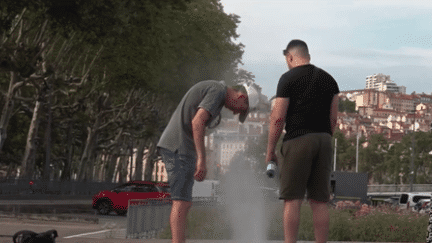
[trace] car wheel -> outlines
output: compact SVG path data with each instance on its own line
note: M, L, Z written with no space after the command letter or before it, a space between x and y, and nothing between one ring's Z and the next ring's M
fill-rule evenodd
M106 215L110 213L111 211L111 202L106 200L101 202L100 202L97 208L99 214L104 215Z

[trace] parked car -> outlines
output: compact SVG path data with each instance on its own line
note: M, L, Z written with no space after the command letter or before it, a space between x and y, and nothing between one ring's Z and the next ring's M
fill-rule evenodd
M431 202L429 201L430 202L425 202L419 212L422 213L430 213L431 207Z
M111 211L115 211L118 215L124 215L127 211L129 200L134 199L151 199L166 198L170 198L170 195L168 191L169 187L167 183L156 183L145 181L132 181L121 185L111 190L104 190L98 193L93 196L93 200L92 207L97 210L99 214L106 215L110 213Z
M400 197L389 197L391 198L384 199L383 202L393 207L397 206L400 200Z
M416 204L419 200L424 199L430 199L431 197L431 193L403 193L400 195L399 206L400 208L405 209L412 209Z
M423 210L424 211L428 209L429 206L430 208L430 203L431 199L420 199L415 205L413 208L413 210L419 212Z

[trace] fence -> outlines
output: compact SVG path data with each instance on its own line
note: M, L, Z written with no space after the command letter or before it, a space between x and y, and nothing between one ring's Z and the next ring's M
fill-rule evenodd
M37 194L66 195L92 195L102 190L111 189L117 186L117 183L102 182L98 182L66 181L60 181L56 180L46 181L39 180L21 179L8 179L0 181L0 195L14 195Z
M134 200L129 200L129 203L127 215L127 223L126 238L133 239L144 239L155 238L159 232L161 232L166 226L168 222L171 209L172 201L169 199L151 199L141 200L138 199Z

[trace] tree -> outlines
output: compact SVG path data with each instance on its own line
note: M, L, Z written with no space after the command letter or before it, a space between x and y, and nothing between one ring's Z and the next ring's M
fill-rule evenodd
M338 111L341 112L354 113L356 112L355 107L356 107L356 103L347 99L340 99L339 102L338 107Z
M385 163L385 157L388 152L388 143L382 134L372 134L367 142L367 147L360 151L361 161L361 170L369 172L369 177L375 179L373 180L381 184L385 182L387 178L387 169Z
M191 85L205 79L220 79L239 62L242 54L242 45L231 41L238 36L236 32L238 16L225 14L219 1L190 0L180 1L137 0L119 1L110 0L96 1L25 1L13 6L15 1L4 0L0 5L2 24L1 28L0 85L4 95L2 116L0 122L2 163L5 157L3 147L7 148L8 158L19 152L25 154L21 162L23 176L30 176L33 172L46 178L53 175L66 180L70 178L91 179L102 177L106 180L122 173L131 161L124 158L132 156L132 147L139 144L139 153L153 161L156 157L155 144L175 105ZM6 140L9 123L20 116L25 116L23 126L29 127L27 134L14 134ZM26 149L12 149L9 143L23 144L26 136ZM117 160L121 163L116 171ZM136 175L141 175L138 169Z
M340 130L336 129L333 135L333 139L337 139L336 148L336 170L345 171L351 171L355 164L355 148L353 148L353 146L352 142L346 139L344 135Z

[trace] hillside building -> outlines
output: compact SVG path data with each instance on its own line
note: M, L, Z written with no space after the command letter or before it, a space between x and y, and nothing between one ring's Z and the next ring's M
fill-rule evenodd
M390 75L385 75L381 73L372 75L366 77L366 84L365 89L370 89L385 92L400 93L405 94L406 92L406 87L404 86L398 86L390 79Z

